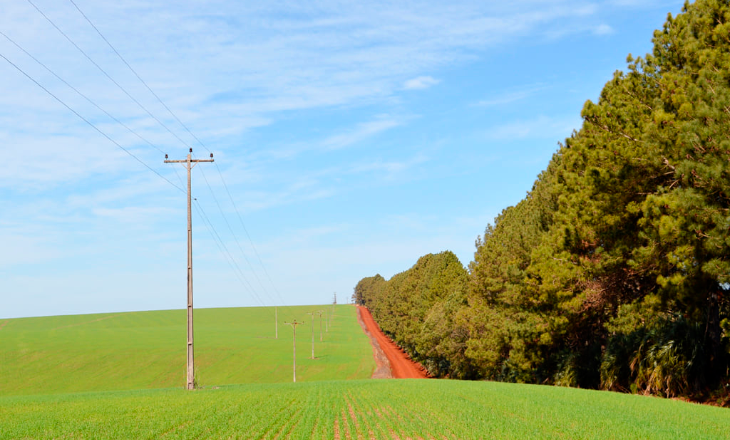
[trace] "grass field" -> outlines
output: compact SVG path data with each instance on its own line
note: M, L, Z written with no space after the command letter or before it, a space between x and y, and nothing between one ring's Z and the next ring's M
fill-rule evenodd
M67 393L68 392L180 387L185 386L186 330L186 315L184 310L159 311L47 317L0 320L0 395ZM279 339L274 339L274 308L243 308L199 309L195 310L195 337L196 375L201 386L228 384L292 382L292 329L282 321L295 319L308 323L297 328L297 381L369 378L375 366L369 342L357 322L355 306L339 305L332 319L330 331L324 334L324 342L319 343L319 321L315 319L315 360L311 360L311 332L309 312L331 306L279 307Z
M374 367L371 348L356 319L354 306L339 306L323 343L315 337L315 360L310 360L310 325L297 328L297 384L291 383L292 329L280 324L278 340L274 339L273 308L200 309L196 311L196 361L199 381L204 389L185 391L185 311L163 311L0 320L0 439L33 438L130 438L361 439L606 438L709 439L730 438L730 410L663 399L588 390L488 382L468 382L444 380L367 380ZM306 313L319 307L279 308L279 320L310 320Z
M188 392L180 389L123 391L40 396L0 396L0 438L125 438L146 439L169 438L322 439L411 439L560 438L583 439L720 439L730 437L730 410L642 396L564 388L484 382L425 380L370 380L313 382L292 384L247 384Z

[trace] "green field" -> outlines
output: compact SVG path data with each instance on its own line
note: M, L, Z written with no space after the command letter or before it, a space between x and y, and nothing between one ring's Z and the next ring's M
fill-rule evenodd
M478 439L493 438L516 439L543 438L600 439L630 438L645 439L717 439L730 437L730 410L642 396L565 388L484 382L469 382L442 380L358 380L278 384L248 384L192 391L177 389L87 393L44 396L0 397L0 438L123 438L146 439L168 438L325 439L390 439L395 438Z
M292 330L281 323L278 340L274 339L273 308L203 309L196 311L196 362L201 390L184 391L185 380L185 311L163 311L0 320L0 439L33 438L133 438L358 439L607 438L669 438L706 439L730 438L730 410L650 397L576 389L499 383L440 380L368 380L374 366L371 346L356 320L355 307L338 305L330 329L322 343L315 339L315 360L310 360L310 325L297 328L297 384L291 383ZM279 308L279 320L310 320L306 313L319 307Z
M184 387L186 382L186 312L181 310L62 316L0 320L0 395L65 393L69 392ZM294 319L307 323L297 328L297 381L369 378L375 366L369 342L356 320L356 310L354 306L338 305L332 318L330 331L324 333L324 341L319 343L319 320L315 320L315 360L311 360L311 319L307 312L333 306L279 307L279 338L275 339L274 308L241 308L197 309L195 313L195 338L196 374L199 384L205 386L228 384L292 382L292 329L282 322Z

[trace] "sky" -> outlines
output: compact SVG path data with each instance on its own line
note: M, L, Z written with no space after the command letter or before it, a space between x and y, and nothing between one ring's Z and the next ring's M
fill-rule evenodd
M662 27L668 13L679 14L683 1L623 0L408 1L370 1L112 0L0 0L0 157L0 318L182 308L186 305L186 170L180 165L163 164L164 155L182 160L192 146L194 157L216 159L193 168L193 234L195 307L214 307L310 304L347 301L359 279L378 273L387 278L412 266L421 255L450 250L467 266L474 256L475 240L503 209L520 202L564 139L581 126L580 112L586 100L597 100L603 86L617 70L625 70L627 55L641 56L650 51L653 31Z

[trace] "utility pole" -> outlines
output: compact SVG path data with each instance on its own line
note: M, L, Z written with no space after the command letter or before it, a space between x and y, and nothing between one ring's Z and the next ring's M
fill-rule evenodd
M194 361L193 338L193 287L192 232L191 197L191 170L198 162L213 162L213 153L210 154L210 159L203 160L191 159L192 149L191 147L185 160L168 160L168 156L166 153L164 163L183 163L187 171L187 216L188 238L188 257L187 280L187 389L191 390L195 388L194 377Z
M320 310L315 313L318 313L320 320L320 342L324 341L323 340L322 329L322 316L323 312L324 311Z
M333 314L334 316L335 308L335 307L337 303L336 291L335 293L334 291L333 298L332 312L330 315L330 319L331 321Z
M278 339L278 308L279 307L275 306L275 335L276 335L275 339Z
M328 326L329 328L328 321L328 317L326 308L324 312L325 314L325 332L328 333Z
M315 359L314 352L314 330L313 326L314 316L317 312L309 312L306 314L308 314L312 317L311 324L311 359Z
M285 322L285 324L292 326L293 330L293 382L296 382L296 326L299 325L304 324L295 320L293 322L289 323L290 322Z

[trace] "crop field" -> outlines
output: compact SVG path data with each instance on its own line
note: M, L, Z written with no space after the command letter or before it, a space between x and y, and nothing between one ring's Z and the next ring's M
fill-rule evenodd
M0 439L33 438L216 438L283 439L325 438L344 439L621 438L729 438L730 410L664 399L576 389L499 383L440 380L368 380L374 366L371 346L356 320L355 307L338 305L329 330L320 344L318 320L315 324L315 359L311 361L311 318L305 313L327 306L279 308L279 322L295 318L308 323L297 328L297 384L291 383L292 329L280 323L278 339L274 339L273 308L200 309L196 311L196 363L201 390L185 391L185 311L167 311L13 319L0 322Z
M175 389L104 392L41 396L0 396L0 438L134 438L138 439L189 438L301 439L310 438L359 439L475 439L492 438L691 439L729 438L730 410L642 396L543 386L424 379L420 380L372 380L312 382L291 384L249 384L190 391Z
M43 394L91 391L181 387L185 386L186 334L186 312L182 310L46 317L0 320L0 395ZM355 306L338 305L328 332L324 332L324 341L319 343L319 319L315 318L315 359L311 361L311 318L306 312L322 309L333 310L331 306L278 307L279 338L275 339L274 308L243 308L195 309L195 348L197 381L203 387L226 384L292 382L292 329L282 322L294 319L307 323L297 327L297 381L303 381L369 378L375 366L369 341L357 322Z

